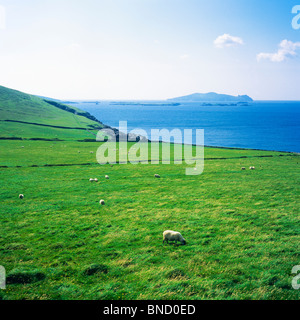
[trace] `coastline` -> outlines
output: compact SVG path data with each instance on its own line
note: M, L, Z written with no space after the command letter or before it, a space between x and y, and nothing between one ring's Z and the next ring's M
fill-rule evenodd
M152 140L151 133L151 129L159 129L166 128L169 130L177 129L182 130L186 128L194 130L202 127L205 131L205 145L211 147L270 151L274 151L288 153L300 153L299 140L299 127L298 120L299 116L298 102L285 102L279 101L275 103L262 101L254 101L251 106L243 107L200 107L196 104L191 103L187 104L183 104L177 107L153 107L149 106L143 107L135 106L129 106L125 108L110 105L105 101L101 101L98 106L86 104L78 104L77 107L89 112L112 128L119 128L118 119L126 119L128 123L128 132L136 128L141 128L147 132L148 139ZM195 131L193 131L193 140L189 143L200 143L195 141ZM156 136L155 140L160 139Z

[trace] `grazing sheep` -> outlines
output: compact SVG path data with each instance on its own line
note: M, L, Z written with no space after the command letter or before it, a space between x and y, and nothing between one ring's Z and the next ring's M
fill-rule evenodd
M159 174L155 174L154 177L156 178L160 178L160 175Z
M105 205L105 201L104 200L100 200L99 202L101 205Z
M241 170L246 170L246 168L244 167L242 167Z
M163 232L163 245L165 241L168 243L168 241L175 241L175 245L177 242L178 241L180 241L182 245L185 245L186 243L185 239L183 237L179 232L168 230L167 230Z
M255 168L256 167L252 166L248 169L253 170L255 170Z
M90 182L94 182L95 180L91 178L89 180Z
M109 179L109 176L107 175L105 175L105 179Z
M96 178L95 177L94 182L98 182L98 179Z
M24 197L23 193L22 195L21 193L19 196L20 199L23 199Z
M92 154L95 152L91 151L89 152Z

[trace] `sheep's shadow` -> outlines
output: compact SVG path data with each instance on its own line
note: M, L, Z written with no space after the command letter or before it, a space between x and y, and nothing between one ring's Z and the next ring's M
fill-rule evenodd
M177 247L186 245L187 244L175 243L177 242L172 242L168 241L170 242L166 242L167 245ZM163 243L163 247L165 244L166 243Z

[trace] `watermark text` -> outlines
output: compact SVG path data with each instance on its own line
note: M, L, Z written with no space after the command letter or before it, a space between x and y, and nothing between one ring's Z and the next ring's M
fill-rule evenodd
M295 14L294 18L292 20L292 28L296 30L299 30L300 28L300 5L295 5L292 9L292 13Z
M296 274L297 275L293 278L292 282L292 285L293 289L297 290L300 289L300 265L297 265L292 268L292 274Z
M151 129L151 135L150 140L146 131L142 129L137 129L131 130L128 134L127 121L120 121L118 131L111 128L104 128L98 132L96 140L104 143L98 148L96 156L98 163L102 165L107 164L114 164L116 163L125 164L129 163L134 164L149 164L154 165L161 164L183 164L183 162L187 165L193 167L187 167L185 171L185 175L201 175L204 169L204 129L198 129L194 130L188 129L181 130L177 129L170 130L166 129Z
M6 271L4 267L0 265L0 289L4 290L5 288L6 290Z

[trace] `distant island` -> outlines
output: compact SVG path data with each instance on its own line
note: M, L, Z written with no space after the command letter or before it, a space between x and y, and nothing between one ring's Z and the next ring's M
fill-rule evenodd
M253 102L253 99L251 98L247 95L241 95L235 96L211 92L209 93L196 93L189 95L184 96L170 99L168 99L168 101L177 102L203 102L208 103L212 102L217 103L223 102L230 103L244 103Z
M131 105L138 106L178 106L181 104L179 103L146 103L130 102L110 102L110 105L124 105L124 106L128 105L133 106Z

